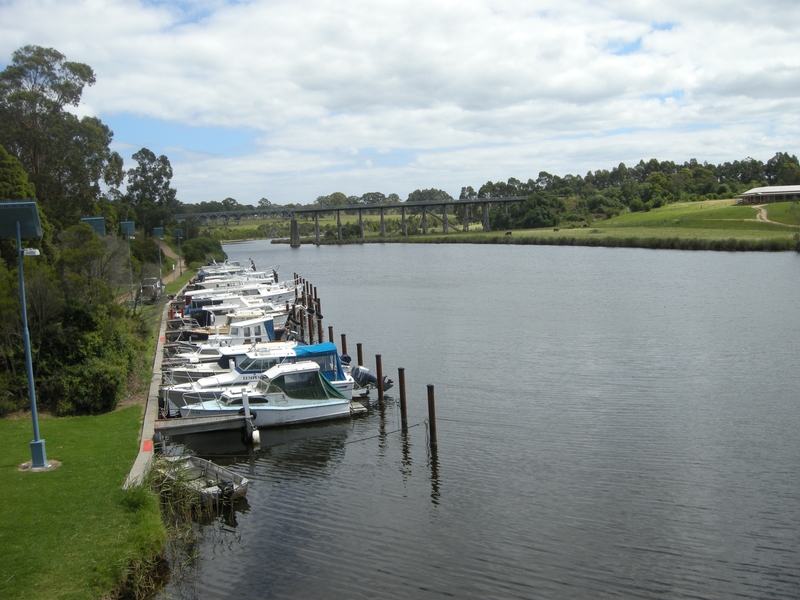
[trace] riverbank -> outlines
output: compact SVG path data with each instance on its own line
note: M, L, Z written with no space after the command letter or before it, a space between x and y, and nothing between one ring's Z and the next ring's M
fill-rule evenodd
M29 414L0 420L0 485L6 492L0 511L0 597L37 599L112 598L126 593L133 598L152 588L152 576L160 568L166 541L166 534L157 497L148 489L140 487L122 488L140 449L147 392L134 383L114 412L92 416L57 418L39 414L40 433L46 442L48 460L58 463L58 468L40 473L19 470L19 466L30 459L31 422ZM141 319L153 333L148 345L155 352L163 303L145 306ZM182 277L176 272L165 277L167 293L177 293L192 275L185 269ZM152 374L153 354L144 357L139 379L149 383Z
M124 589L130 574L147 572L163 554L165 533L156 496L141 488L122 491L121 486L135 458L141 426L141 406L132 406L123 410L96 416L57 418L39 417L41 432L46 441L48 459L61 464L50 472L20 471L18 466L30 459L31 419L0 419L0 485L5 492L0 507L0 597L35 599L107 598L115 590Z
M485 231L462 231L452 225L446 234L439 228L429 228L429 233L404 236L397 233L384 237L368 232L364 238L352 237L341 240L322 238L321 244L398 243L434 243L548 245L727 251L791 251L800 248L800 222L791 211L791 203L780 203L758 206L737 205L731 200L713 200L700 202L671 204L648 212L628 213L613 218L586 223L566 224L544 229ZM301 243L315 243L314 237L301 238ZM284 239L274 243L289 243Z

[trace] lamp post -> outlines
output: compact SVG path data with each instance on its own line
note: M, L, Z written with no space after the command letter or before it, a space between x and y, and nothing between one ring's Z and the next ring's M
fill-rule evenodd
M21 242L22 238L42 237L41 225L36 208L36 203L32 201L21 201L17 202L0 202L0 237L8 239L15 237L17 245L19 281L23 329L23 336L30 403L32 416L34 440L30 444L32 462L31 469L43 469L51 466L46 457L45 440L40 438L39 433L38 420L28 324L25 294L23 264L23 255L38 256L40 251L33 249L23 249Z
M178 245L179 267L179 275L183 276L182 275L182 261L181 256L180 243L182 235L182 229L177 227L174 231L177 238Z
M155 227L153 230L153 235L157 238L158 242L159 258L159 284L163 292L163 285L162 262L161 253L160 242L163 237L164 233L164 227Z
M121 233L127 237L128 250L129 256L130 289L130 307L132 311L135 310L135 301L133 289L132 264L130 246L130 236L135 230L135 222L131 221L127 221L123 222L120 222Z

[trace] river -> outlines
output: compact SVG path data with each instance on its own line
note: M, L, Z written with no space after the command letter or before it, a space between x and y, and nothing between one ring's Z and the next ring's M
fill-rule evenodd
M384 371L395 380L398 366L406 370L410 428L402 432L397 401L373 402L369 415L348 422L262 433L261 450L247 449L234 434L196 437L189 443L202 455L228 465L252 479L248 497L232 516L206 524L193 568L174 580L160 597L187 598L797 598L800 594L800 415L798 408L800 337L800 254L722 253L568 247L382 244L290 248L259 241L225 246L231 260L253 259L259 268L275 266L283 279L297 272L318 288L325 332L346 333L349 354L362 342L367 366L374 370L374 354L381 354ZM426 385L435 385L439 450L428 449Z

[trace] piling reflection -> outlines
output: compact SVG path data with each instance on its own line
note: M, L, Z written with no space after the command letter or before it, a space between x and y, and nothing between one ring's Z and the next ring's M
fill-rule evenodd
M428 455L430 470L431 492L431 503L438 507L441 493L440 488L441 483L440 480L439 469L438 450L436 445L429 446L429 457Z

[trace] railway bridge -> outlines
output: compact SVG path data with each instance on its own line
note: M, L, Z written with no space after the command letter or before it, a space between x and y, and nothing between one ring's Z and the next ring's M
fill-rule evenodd
M315 240L318 245L321 241L319 221L320 214L335 213L337 225L337 238L341 241L342 235L341 212L346 211L358 211L360 239L364 239L364 214L380 213L380 237L386 237L385 216L389 210L395 213L399 210L401 217L401 228L396 231L408 236L407 213L410 209L421 209L421 224L423 235L428 234L428 216L441 222L444 234L449 233L448 213L454 214L457 207L465 207L462 231L468 231L470 208L474 205L481 205L483 231L490 231L489 216L489 204L502 205L507 214L509 203L525 201L527 196L476 198L437 202L404 202L369 205L358 205L287 207L275 206L251 210L236 210L181 214L176 216L178 222L192 217L205 224L222 220L272 219L291 220L291 245L300 245L296 218L300 215L312 215L315 223Z

